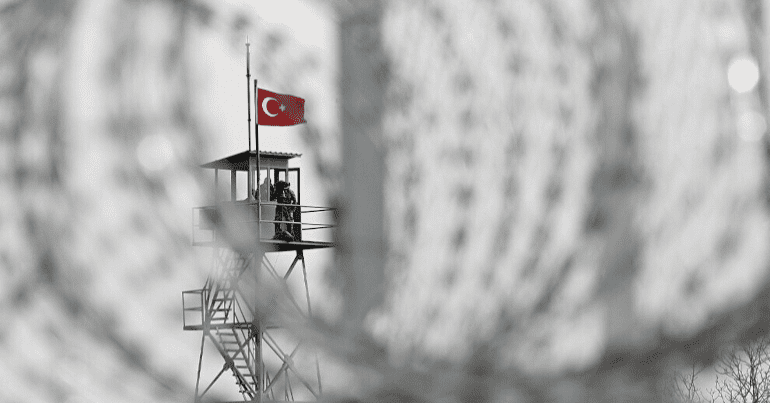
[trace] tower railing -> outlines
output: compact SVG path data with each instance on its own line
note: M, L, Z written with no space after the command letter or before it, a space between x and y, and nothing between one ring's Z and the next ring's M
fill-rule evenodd
M205 322L211 328L225 328L229 327L242 328L248 328L252 323L251 315L244 311L238 294L235 288L227 289L219 288L213 290L208 288L182 291L183 313L183 330L203 330ZM215 298L211 298L213 291Z
M197 246L211 246L222 240L217 239L216 232L217 227L226 224L236 224L240 226L247 226L243 229L251 233L260 233L260 240L270 240L273 234L269 226L279 224L299 225L299 230L302 235L298 241L309 242L331 242L333 238L333 231L336 227L336 208L310 205L285 204L274 202L261 202L262 214L261 221L258 217L258 202L244 200L232 202L222 202L216 205L197 207L193 208L192 225L192 245ZM275 220L275 211L276 207L299 208L299 214L295 215L295 221ZM305 236L305 231L312 231L309 236Z
M206 312L205 289L182 291L183 319L183 330L198 330L203 328Z

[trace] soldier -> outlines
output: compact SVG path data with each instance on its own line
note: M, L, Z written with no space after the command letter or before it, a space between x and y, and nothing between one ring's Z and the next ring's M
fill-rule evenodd
M275 211L275 221L294 221L294 215L296 207L281 205L280 204L297 204L297 200L295 194L290 188L290 183L283 181L277 181L274 190L271 195L270 200L275 200L278 204ZM275 234L273 239L280 239L293 242L294 238L292 234L294 224L285 224L286 230L282 230L282 223L275 223Z
M265 180L259 185L257 189L254 189L253 194L255 199L258 199L262 201L266 201L270 195L274 192L274 186L268 184L268 180L266 177Z

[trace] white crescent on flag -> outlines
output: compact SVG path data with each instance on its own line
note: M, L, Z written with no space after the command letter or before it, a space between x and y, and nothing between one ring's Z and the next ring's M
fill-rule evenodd
M305 123L304 114L304 99L300 97L296 97L291 95L275 93L270 91L259 88L257 94L256 108L258 125L269 126L290 126ZM278 102L278 106L273 106L272 101Z
M267 105L270 100L277 101L278 100L272 97L265 97L262 103L262 108L265 114L271 117L273 117L277 115L277 113L270 113L267 108Z

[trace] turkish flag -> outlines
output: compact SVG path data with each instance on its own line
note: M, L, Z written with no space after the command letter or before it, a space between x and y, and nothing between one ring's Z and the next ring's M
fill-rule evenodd
M258 88L257 104L258 110L258 124L268 126L288 126L300 124L306 122L304 118L304 99L290 95L276 93Z

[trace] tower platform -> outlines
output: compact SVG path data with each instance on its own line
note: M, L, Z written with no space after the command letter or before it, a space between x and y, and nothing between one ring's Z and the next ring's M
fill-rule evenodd
M259 240L263 251L267 252L276 251L274 252L283 251L299 251L309 249L331 248L335 245L331 242L309 241L292 241L288 242L279 240Z
M327 248L332 248L335 246L333 242L315 241L308 241L304 240L300 241L291 241L289 242L280 240L262 239L260 242L261 250L265 252L302 251L305 250ZM193 246L206 246L210 247L217 246L225 246L229 244L226 240L216 240L204 241L196 240Z

